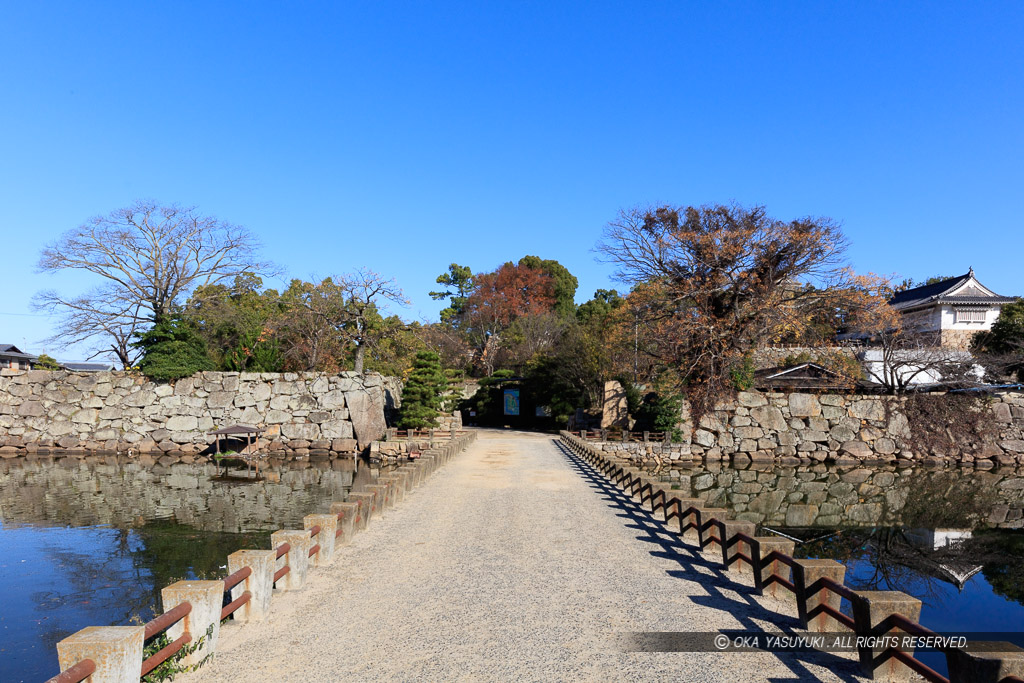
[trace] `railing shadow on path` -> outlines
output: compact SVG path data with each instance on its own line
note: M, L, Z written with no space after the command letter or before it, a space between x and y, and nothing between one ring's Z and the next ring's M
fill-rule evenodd
M656 547L649 551L652 556L676 562L680 569L667 571L669 575L679 579L697 582L709 595L690 597L695 604L726 612L738 621L738 626L726 630L799 636L805 635L796 616L782 615L761 605L755 598L754 586L736 580L717 562L708 561L697 548L687 545L661 521L608 480L597 470L570 450L558 438L551 441L593 490L599 493L616 515L626 521L626 527L640 532L635 539ZM821 680L805 665L810 664L827 669L837 678L844 681L863 681L856 659L841 657L829 652L808 651L804 652L767 652L794 673L792 678L764 678L768 681L814 681ZM743 657L754 653L740 652L721 653L723 658ZM767 631L760 622L774 623L779 631Z

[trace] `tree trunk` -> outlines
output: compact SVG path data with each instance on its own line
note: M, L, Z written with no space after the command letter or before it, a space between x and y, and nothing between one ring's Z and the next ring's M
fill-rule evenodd
M365 351L365 347L363 344L359 344L356 348L354 360L354 371L359 374L363 374Z

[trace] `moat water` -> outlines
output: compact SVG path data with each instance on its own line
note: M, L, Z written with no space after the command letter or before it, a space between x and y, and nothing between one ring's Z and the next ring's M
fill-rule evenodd
M246 548L268 549L270 532L282 528L301 528L304 515L328 511L332 502L343 500L350 489L374 482L378 470L355 458L296 462L265 466L258 477L244 466L151 462L143 463L120 456L67 457L0 460L0 606L0 682L43 681L59 672L55 643L86 626L126 624L146 621L159 612L159 589L177 580L224 577L227 554Z
M1024 645L1024 470L1013 468L990 470L884 466L858 467L828 465L782 466L769 463L750 463L745 466L699 464L692 467L649 467L661 479L673 483L683 497L701 498L711 506L729 509L732 517L757 523L759 535L781 535L794 539L796 557L833 559L846 564L846 584L858 590L899 590L922 600L920 623L937 632L960 634L998 633L997 639ZM921 660L945 674L945 657L940 653L921 653Z

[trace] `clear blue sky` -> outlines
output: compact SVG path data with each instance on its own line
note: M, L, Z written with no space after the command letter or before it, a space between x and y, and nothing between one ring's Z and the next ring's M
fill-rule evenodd
M0 340L39 350L51 321L27 315L31 295L42 288L83 289L83 279L37 275L33 267L43 244L86 219L143 198L197 205L202 211L249 227L262 238L267 255L296 277L320 276L366 266L395 277L414 303L400 315L434 320L440 305L426 296L452 260L485 271L529 253L561 261L580 279L579 302L610 283L610 267L594 261L593 244L620 208L655 202L764 204L779 219L818 214L840 220L853 244L849 257L856 269L919 278L976 269L981 280L1002 294L1024 294L1020 266L1024 235L1024 6L1020 3L778 2L152 3L41 3L0 1L0 229L2 237Z

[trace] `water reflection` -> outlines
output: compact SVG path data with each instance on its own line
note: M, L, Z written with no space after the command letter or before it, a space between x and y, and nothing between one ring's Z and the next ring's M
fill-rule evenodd
M210 463L156 462L113 456L13 459L0 461L0 538L4 551L0 566L0 681L44 680L58 671L55 642L88 625L126 624L133 619L147 620L159 606L159 588L181 579L222 577L227 555L241 548L269 548L269 533L279 528L300 528L305 514L328 511L331 502L343 500L348 491L373 482L378 471L355 459L325 459L288 463L265 461L258 478L244 469Z
M770 527L815 528L894 526L934 528L972 528L981 523L1007 529L1024 528L1024 469L1006 468L989 471L896 466L848 467L827 464L780 466L773 463L753 463L735 467L728 464L707 463L689 468L654 467L648 468L663 480L672 482L684 497L700 498L711 506L729 509L735 518Z

